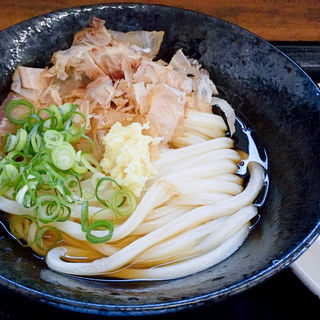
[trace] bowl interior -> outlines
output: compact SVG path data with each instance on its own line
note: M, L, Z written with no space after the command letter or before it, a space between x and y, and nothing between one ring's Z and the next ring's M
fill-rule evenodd
M154 5L98 5L89 7L75 8L49 14L23 22L0 33L0 102L4 99L9 89L13 70L18 65L43 67L49 63L54 51L70 47L74 33L88 25L91 19L96 16L105 20L108 28L122 31L139 30L165 30L165 38L158 57L168 60L177 49L182 48L186 55L198 59L209 72L221 95L231 103L237 111L243 113L259 134L268 153L270 168L270 189L266 203L260 213L261 219L241 248L227 260L203 272L181 279L157 282L119 281L96 281L62 275L49 270L43 262L33 257L32 253L21 248L0 229L0 239L1 283L21 292L48 302L72 308L118 313L156 312L181 308L185 306L223 297L244 289L260 281L287 265L303 251L315 238L318 232L320 213L319 209L320 179L319 161L320 147L318 140L320 135L319 116L320 112L319 90L297 65L265 41L235 25L195 12Z

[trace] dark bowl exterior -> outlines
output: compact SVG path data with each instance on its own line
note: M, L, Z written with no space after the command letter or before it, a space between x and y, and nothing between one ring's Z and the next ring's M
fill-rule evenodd
M182 48L187 55L200 60L201 64L209 71L221 95L231 103L237 111L244 114L260 135L268 152L270 167L270 189L267 201L261 212L261 219L240 249L227 260L209 269L191 276L171 281L150 282L138 281L96 281L58 274L48 269L43 261L34 258L31 252L20 247L2 231L0 231L0 283L30 297L64 308L85 312L112 315L135 315L160 313L178 310L218 300L257 284L288 265L310 245L319 233L320 172L319 168L320 152L320 101L318 88L295 63L264 40L239 27L218 19L191 11L163 6L131 4L109 4L74 8L43 15L26 21L0 32L0 102L4 99L9 89L14 68L18 65L43 67L49 63L54 51L70 47L74 33L88 25L91 19L95 16L105 20L108 28L122 31L139 30L165 30L165 38L159 57L168 60L177 49Z

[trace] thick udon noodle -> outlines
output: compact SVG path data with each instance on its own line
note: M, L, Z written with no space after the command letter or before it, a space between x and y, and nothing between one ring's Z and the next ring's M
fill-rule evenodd
M23 239L40 255L46 256L46 262L51 269L67 274L93 276L100 275L120 278L149 279L171 279L196 273L216 264L227 258L239 248L248 234L251 220L257 213L257 208L253 203L263 186L265 174L260 164L253 162L248 163L249 179L247 185L243 189L243 179L236 174L244 152L239 152L234 149L234 141L225 135L227 128L221 117L203 112L191 112L185 122L185 130L173 139L172 144L177 149L168 149L160 154L160 158L153 163L159 174L149 185L142 196L136 209L128 218L117 218L112 238L106 243L94 244L87 241L84 233L81 229L81 206L74 206L70 220L63 222L52 222L47 224L58 228L62 233L62 240L58 246L47 252L38 248L34 243L37 229L35 222L23 220L15 225ZM11 219L18 215L32 214L32 208L23 208L11 200L1 197L0 209L6 211L10 208ZM101 208L98 203L89 207L89 219L114 219L113 213L108 208L95 215ZM104 235L106 231L93 231L97 235ZM54 236L47 232L48 241Z

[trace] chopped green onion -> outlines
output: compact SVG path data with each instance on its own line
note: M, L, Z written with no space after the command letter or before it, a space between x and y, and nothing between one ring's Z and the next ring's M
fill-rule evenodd
M97 220L89 224L88 211L88 201L84 201L82 205L81 212L81 228L83 232L86 232L86 239L91 243L101 243L106 242L111 239L113 233L114 227L113 223L107 220ZM102 237L98 237L94 235L92 235L91 231L102 228L109 231L107 235Z
M18 125L16 134L7 134L3 140L4 157L0 162L0 195L6 194L12 188L12 196L20 204L25 207L34 207L34 218L21 220L26 226L33 219L38 223L64 222L71 217L71 204L78 200L83 201L89 193L90 198L95 198L106 207L110 207L118 215L126 215L132 213L136 206L136 200L133 193L119 185L113 178L103 176L99 161L89 153L93 147L93 140L84 134L87 120L83 113L77 111L78 105L67 103L60 106L52 105L48 108L43 108L36 111L31 102L22 99L9 102L6 111L9 121ZM88 215L88 201L84 201L81 210L81 228L86 234L87 240L92 243L100 243L108 241L112 236L114 227L113 223L107 220L96 220L90 223ZM35 241L37 246L41 249L46 250L57 245L62 237L61 233L57 228L46 226L39 228L37 223L38 230ZM95 180L96 184L95 194L83 191L80 180L89 170L96 178L100 176L99 180ZM108 182L113 183L119 188L108 201L98 194L106 191L109 198L110 190L102 190L103 185ZM48 246L43 246L46 231L53 232L58 240ZM106 235L102 237L94 236L94 230L106 230ZM78 195L74 193L77 185L79 189ZM15 226L19 228L25 228L23 224ZM86 150L76 150L85 148L89 145Z
M121 216L125 216L130 214L135 210L137 205L137 201L135 196L132 191L126 188L122 187L122 189L118 190L112 197L109 202L109 205L113 212Z
M10 222L9 226L11 234L15 237L16 241L22 246L24 247L28 247L30 245L26 241L26 240L28 236L30 225L30 220L32 220L32 216L26 216L22 215L24 216L13 216L10 218ZM21 240L22 238L25 242L22 242Z
M6 164L4 167L4 170L7 176L10 180L12 183L18 178L19 174L18 170L14 165L10 164Z
M100 165L99 163L92 155L88 154L82 154L81 157L81 161L91 172L95 173L100 172Z
M51 112L53 111L47 108L42 108L38 110L36 114L40 119L43 119L43 121L49 120L54 118L55 117L54 112ZM48 113L49 117L50 118L48 118L41 117L41 113L43 112Z
M109 204L98 195L100 185L105 181L109 181L116 184L121 190L121 186L113 179L109 177L101 177L96 184L95 193L95 195L98 201L103 205L107 207L109 207Z
M54 165L61 170L69 170L74 164L76 160L76 154L75 150L72 146L72 145L66 142L64 142L52 151L51 157Z
M49 148L54 148L62 144L64 137L62 133L55 130L47 130L44 134L43 136L44 140Z
M67 137L69 136L68 133L69 129L71 125L72 121L73 120L69 119L66 121L65 128L65 133Z
M54 113L56 120L56 122L55 126L57 129L61 128L62 124L62 115L60 111L56 105L52 104L53 105L50 105L49 109Z
M57 197L53 195L43 195L38 197L35 211L39 221L45 223L47 223L52 222L57 220L62 209L62 207L61 203Z
M26 164L27 162L27 160L24 154L20 152L13 150L7 154L5 158L6 158L7 162L20 167L21 166Z
M19 190L15 196L15 200L21 205L28 208L29 207L31 207L31 195L28 189L28 187L26 184L24 187Z
M81 174L81 175L86 173L87 171L88 173L88 168L84 165L77 161L76 160L72 167L72 171L73 169L76 173Z
M86 150L81 150L83 155L84 154L91 152L93 148L93 144L94 144L92 139L89 137L83 134L81 137L87 140L89 143L90 144L88 149Z
M43 126L44 124L44 128L48 129L56 127L55 126L55 124L52 120L54 119L50 118L46 120L45 119Z
M81 229L83 232L87 232L89 224L88 213L88 201L84 201L82 204L81 209Z
M107 220L97 220L93 222L92 222L88 227L86 235L86 239L91 243L97 244L106 242L112 238L114 227L113 223ZM90 233L94 230L101 229L108 231L107 235L102 237L98 237Z
M36 125L37 128L40 127L42 128L43 124L43 120L36 114L32 113L34 114L31 114L27 122L23 124L24 129L28 131L32 131Z
M16 135L10 134L9 134L6 139L6 145L5 143L4 150L5 152L9 152L13 150L16 144L17 139Z
M26 100L22 99L17 99L19 100L13 100L9 102L6 106L6 114L10 122L19 125L23 124L28 121L30 115L34 113L35 111L33 104ZM19 106L24 106L29 111L19 116L21 118L17 118L13 116L13 110L18 107L21 107Z
M55 227L51 226L42 226L38 231L36 235L35 242L38 248L42 250L49 250L57 246L58 244L62 239L62 234L60 230ZM44 234L48 231L55 232L56 234L56 241L52 244L48 246L44 246L43 243L43 238Z
M36 135L38 130L40 126L39 122L38 124L37 122L32 128L28 134L27 140L25 145L24 148L24 154L26 154L26 155L32 152L30 149L30 143L32 147L33 148L31 139ZM39 134L38 136L40 137Z
M62 207L63 209L64 210L60 213L59 218L57 221L59 222L63 222L69 220L69 219L71 215L71 208L69 206L65 205ZM65 211L67 211L67 214L65 214Z
M32 147L35 152L38 152L40 147L41 141L41 136L38 134L34 134L31 138L31 143Z
M78 163L81 159L81 155L82 151L80 149L78 152L77 150L76 157L76 161L78 161Z
M79 188L80 196L81 198L83 195L82 188L78 174L73 171L74 170L69 170L68 173L74 177L76 181Z
M7 193L7 192L10 188L11 187L9 179L8 179L7 175L3 174L1 174L0 177L0 195L3 195Z
M58 108L63 112L63 115L65 115L69 113L72 109L72 106L74 106L70 103L66 103L62 105Z
M63 195L66 200L67 198L68 203L69 203L73 202L72 195L69 189L65 186L64 182L60 179L58 179L57 182L57 187L56 187L59 192Z
M4 195L12 186L17 179L19 175L19 173L17 169L14 165L10 164L6 164L1 168L2 170L0 176L0 195Z
M15 185L19 186L19 189L14 193L14 197L17 202L21 205L28 208L34 206L36 202L36 192L37 186L39 182L35 176L30 174L27 175L25 172L21 175L21 180L18 179L17 184Z
M75 188L77 185L78 184L77 181L73 180L69 182L68 185L70 188Z
M46 161L43 161L42 164L49 172L54 178L58 179L65 180L65 176L64 175L62 171L60 174L59 169L55 168L54 167L52 164Z
M17 141L15 146L14 149L14 150L18 151L22 151L23 150L27 140L28 134L26 130L22 128L20 128L17 133L16 138L17 136Z

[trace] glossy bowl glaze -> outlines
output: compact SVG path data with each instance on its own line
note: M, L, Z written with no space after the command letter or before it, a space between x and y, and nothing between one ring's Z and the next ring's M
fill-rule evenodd
M168 60L177 49L182 48L188 56L198 59L210 73L220 92L238 111L244 114L259 133L268 152L271 178L269 195L261 214L261 219L241 248L227 260L198 274L176 280L155 282L131 281L97 281L58 274L48 269L43 261L38 260L18 245L1 230L0 253L0 283L23 294L47 303L74 310L112 315L132 315L151 314L175 311L228 297L261 282L288 265L302 253L318 236L320 213L319 207L320 183L319 157L320 153L320 107L319 90L306 74L291 60L268 43L251 33L227 22L202 14L186 10L154 5L120 4L111 4L74 8L40 16L6 29L0 33L0 102L4 99L9 89L13 70L18 65L45 67L49 62L54 51L69 47L74 33L88 25L91 19L96 16L105 20L108 28L122 31L137 30L165 30L165 36L159 57Z

